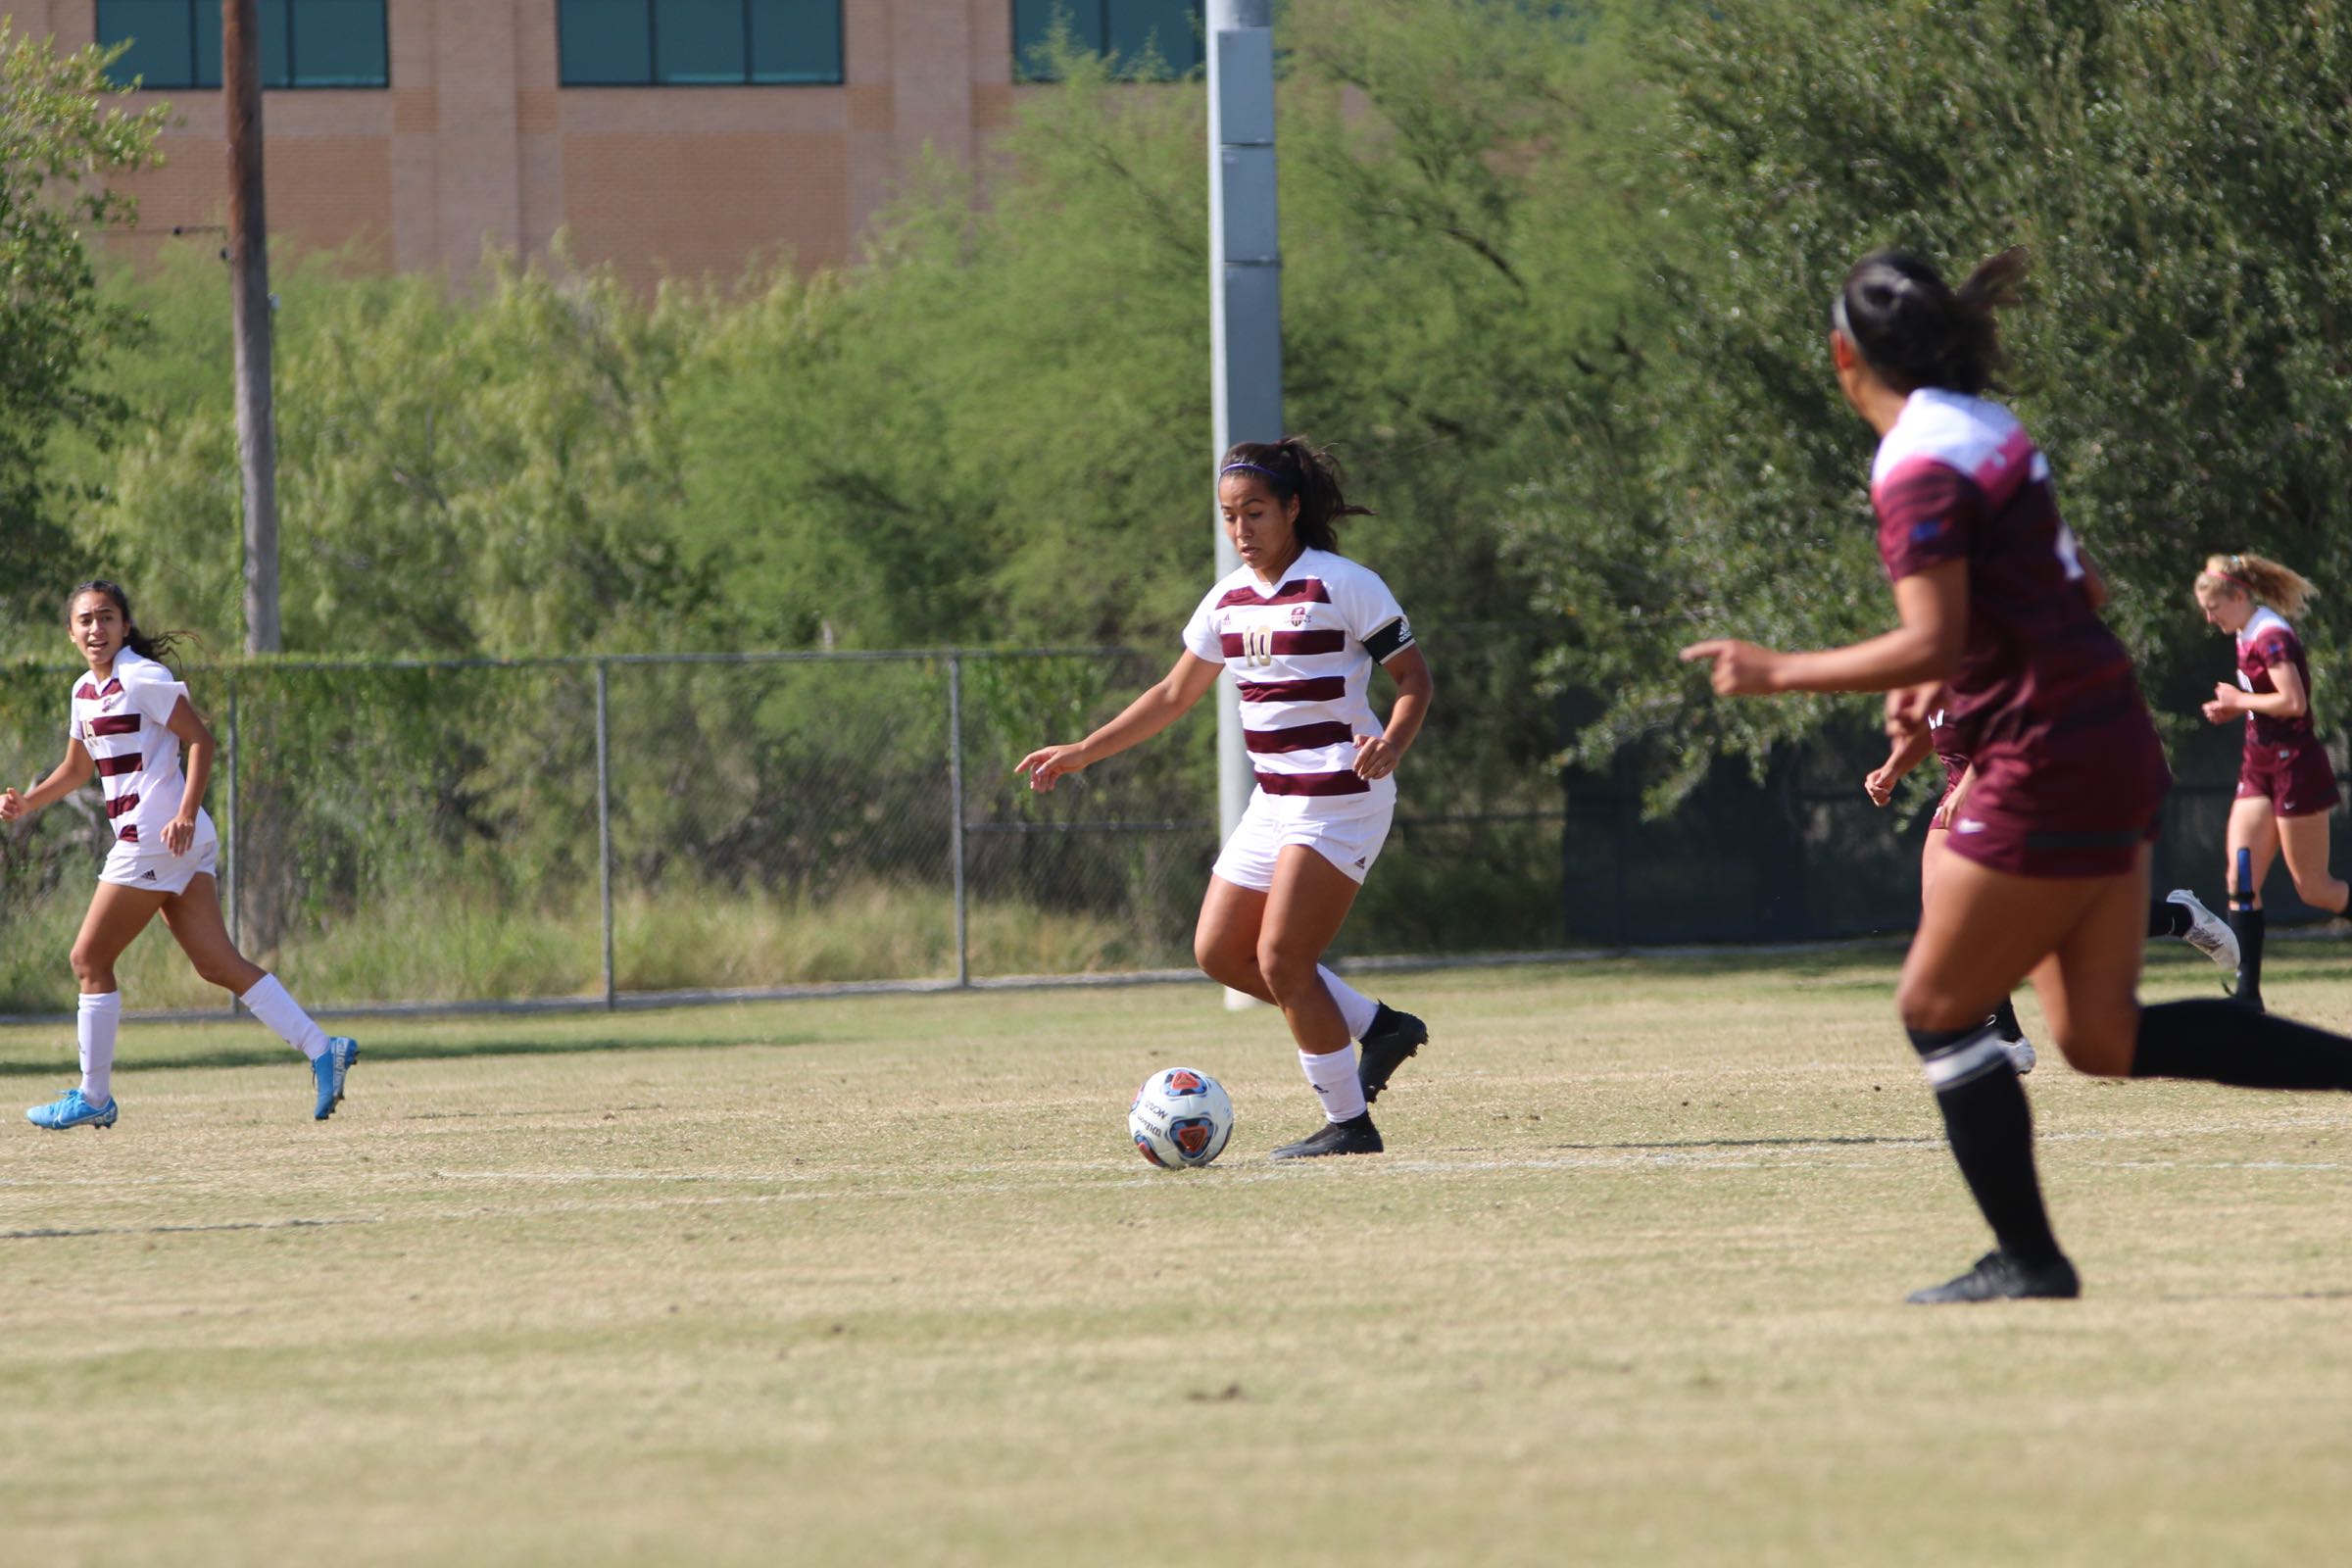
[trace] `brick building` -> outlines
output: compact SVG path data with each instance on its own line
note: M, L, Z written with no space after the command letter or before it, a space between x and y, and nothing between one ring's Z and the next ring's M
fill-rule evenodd
M1059 12L1085 44L1130 57L1152 42L1180 69L1199 62L1198 5L1187 0L262 0L268 213L273 235L313 248L352 247L362 266L466 275L488 245L539 255L563 227L581 261L610 263L639 283L666 274L737 276L750 256L789 250L805 268L840 262L924 148L970 160L1010 117L1017 90L1023 61ZM133 178L144 234L220 221L227 180L220 63L220 0L0 0L16 30L68 45L131 40L117 75L143 81L133 103L170 102L179 122L160 144L167 166Z

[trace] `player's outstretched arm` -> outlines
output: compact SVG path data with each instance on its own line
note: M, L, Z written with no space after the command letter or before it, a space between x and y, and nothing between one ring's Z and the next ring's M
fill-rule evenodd
M80 740L70 740L66 756L50 775L22 793L12 788L0 792L0 820L16 820L63 798L85 783L94 774L94 765Z
M1180 656L1168 675L1139 696L1122 712L1080 742L1041 748L1027 755L1014 770L1029 776L1033 791L1051 791L1058 779L1157 735L1190 710L1213 685L1223 666L1200 659L1188 651Z
M1968 586L1966 561L1957 559L1897 579L1893 586L1900 626L1862 643L1817 652L1784 653L1735 639L1710 639L1681 650L1683 662L1710 661L1712 688L1719 695L1766 695L1792 692L1879 692L1947 680L1957 670L1967 632Z

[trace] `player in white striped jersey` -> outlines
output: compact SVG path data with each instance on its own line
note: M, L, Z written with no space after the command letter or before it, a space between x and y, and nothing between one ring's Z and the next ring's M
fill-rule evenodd
M113 965L158 912L202 978L230 990L259 1018L311 1060L316 1119L327 1118L340 1101L358 1044L345 1037L328 1037L275 979L238 954L224 927L216 888L217 834L201 804L216 752L215 739L163 660L175 638L147 636L136 627L124 590L108 581L79 584L68 599L68 634L90 671L73 687L71 733L64 761L27 791L0 790L0 820L17 820L100 778L113 844L71 957L80 991L76 1017L82 1080L51 1103L27 1109L27 1119L46 1130L113 1126L120 1114L110 1083L122 1006ZM190 764L183 779L178 757L184 741Z
M1212 979L1282 1007L1326 1121L1316 1133L1273 1152L1276 1159L1380 1152L1384 1146L1367 1106L1428 1036L1421 1020L1361 996L1320 963L1387 837L1396 799L1394 773L1426 717L1433 682L1403 612L1379 575L1336 553L1338 520L1369 510L1347 504L1330 459L1294 436L1278 443L1239 443L1221 463L1217 490L1220 514L1244 564L1210 589L1184 631L1184 651L1167 676L1084 741L1034 751L1018 764L1037 790L1159 733L1194 706L1229 667L1236 678L1257 784L1247 812L1216 861L1196 931L1196 958ZM1397 691L1385 726L1371 709L1366 690L1375 662L1388 671Z

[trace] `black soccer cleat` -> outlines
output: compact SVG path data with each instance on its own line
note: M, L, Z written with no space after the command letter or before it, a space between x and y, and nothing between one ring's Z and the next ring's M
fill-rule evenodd
M2081 1294L2080 1280L2071 1262L2062 1257L2051 1263L2030 1266L2021 1264L1997 1250L1983 1256L1970 1271L1943 1284L1912 1293L1906 1300L1917 1305L2027 1298L2077 1298Z
M1305 1139L1275 1149L1268 1157L1275 1160L1318 1157L1328 1155L1380 1153L1386 1145L1367 1112L1346 1121L1326 1123L1319 1131Z
M1426 1024L1418 1017L1376 1003L1376 1015L1361 1041L1358 1075L1367 1104L1375 1102L1396 1070L1430 1038Z

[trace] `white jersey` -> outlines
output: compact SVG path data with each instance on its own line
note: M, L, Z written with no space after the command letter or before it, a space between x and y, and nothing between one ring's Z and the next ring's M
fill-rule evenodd
M93 760L105 799L108 816L120 843L161 845L163 828L178 811L184 792L177 736L168 728L168 720L187 690L165 665L124 648L118 652L109 678L85 675L74 686L72 701L72 733Z
M1308 549L1288 567L1280 584L1269 587L1246 564L1217 583L1203 599L1182 634L1185 647L1199 659L1225 663L1238 684L1245 737L1261 794L1295 800L1299 812L1331 808L1351 796L1365 805L1394 803L1394 776L1368 781L1354 773L1355 736L1383 733L1367 699L1370 670L1413 644L1413 631L1380 575L1334 553Z

